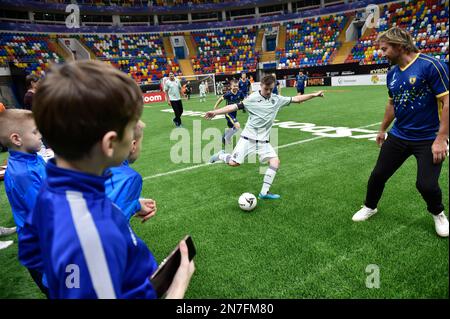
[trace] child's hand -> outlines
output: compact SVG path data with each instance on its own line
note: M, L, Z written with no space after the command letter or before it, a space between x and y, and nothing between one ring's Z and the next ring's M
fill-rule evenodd
M149 219L155 215L157 210L156 203L157 202L152 199L139 199L139 201L141 205L141 210L134 215L139 218L140 218L142 223L146 222Z

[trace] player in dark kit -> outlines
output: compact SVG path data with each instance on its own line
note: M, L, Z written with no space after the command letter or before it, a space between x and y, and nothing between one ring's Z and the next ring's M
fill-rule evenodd
M296 77L296 81L295 85L298 94L303 95L306 84L306 82L308 78L304 73L303 75L303 71L299 71L299 73Z
M245 97L239 89L238 83L235 79L231 83L231 90L226 93L221 97L217 101L213 109L217 109L217 108L224 99L227 105L236 104L242 101ZM224 144L229 144L233 135L240 129L240 125L237 119L237 111L225 114L228 128L223 137Z
M246 73L242 73L238 83L239 87L239 90L245 98L251 93L251 84L249 80L246 75ZM243 110L243 114L244 113L247 111Z

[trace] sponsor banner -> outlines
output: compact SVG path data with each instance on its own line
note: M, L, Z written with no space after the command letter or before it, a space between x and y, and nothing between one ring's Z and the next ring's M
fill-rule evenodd
M329 77L319 77L317 78L309 78L307 81L307 86L331 86L331 78Z
M386 85L386 74L374 74L370 75L365 75L345 76L331 77L332 86L346 86L369 85Z
M154 103L159 102L164 102L165 100L165 94L161 92L155 92L153 93L144 93L143 96L143 100L144 104Z

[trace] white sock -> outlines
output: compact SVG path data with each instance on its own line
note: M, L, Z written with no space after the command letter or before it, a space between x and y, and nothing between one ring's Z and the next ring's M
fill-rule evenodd
M269 191L277 172L277 168L275 168L271 166L269 166L269 167L266 171L264 178L262 187L261 192L262 195L266 195Z
M221 153L223 154L219 154L219 159L225 162L226 163L228 163L231 157L231 154L225 153Z

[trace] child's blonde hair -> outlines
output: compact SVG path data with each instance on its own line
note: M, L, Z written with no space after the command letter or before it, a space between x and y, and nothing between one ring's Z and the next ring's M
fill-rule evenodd
M23 134L24 123L29 120L34 120L33 114L30 110L16 109L8 109L0 113L0 144L1 144L7 147L11 147L12 143L10 139L11 134L15 133L19 134Z

